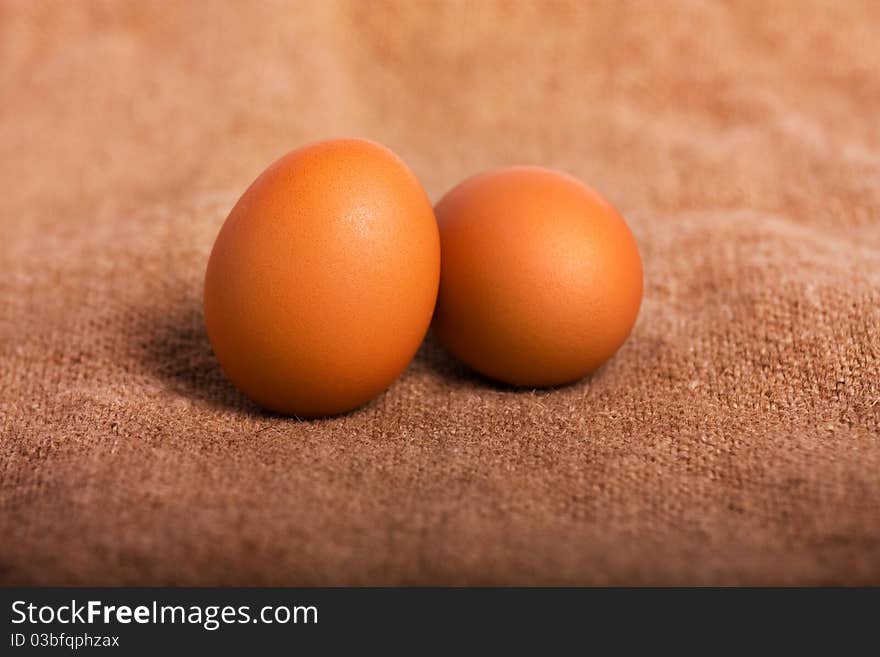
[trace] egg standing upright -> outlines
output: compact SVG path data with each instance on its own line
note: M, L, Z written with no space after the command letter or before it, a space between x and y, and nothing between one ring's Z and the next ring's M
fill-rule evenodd
M216 239L207 268L204 293L205 322L212 347L229 379L254 402L277 413L307 417L331 415L355 409L381 393L401 374L417 350L430 323L438 288L440 260L438 230L431 205L417 178L398 156L383 146L366 140L341 139L316 143L287 154L261 174L237 202Z

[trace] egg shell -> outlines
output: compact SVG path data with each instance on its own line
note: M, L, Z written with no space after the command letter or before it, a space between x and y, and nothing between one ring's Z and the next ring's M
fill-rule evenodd
M233 383L257 404L278 413L307 417L331 415L357 408L381 393L401 374L417 350L430 323L438 289L440 260L438 231L431 204L415 175L392 151L372 141L343 139L315 143L285 155L260 175L237 202L216 239L207 267L204 295L206 329L217 359Z
M642 297L642 265L636 241L620 214L600 195L575 178L561 172L535 167L513 167L495 170L472 177L451 190L434 208L440 226L442 259L440 288L434 324L439 341L457 358L488 377L517 386L541 387L570 383L597 369L623 345L637 317Z

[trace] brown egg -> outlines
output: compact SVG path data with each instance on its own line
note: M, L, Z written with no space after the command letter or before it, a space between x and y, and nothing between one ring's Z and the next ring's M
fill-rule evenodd
M434 208L440 227L442 260L440 289L434 323L438 338L452 354L477 371L493 379L519 386L550 386L572 382L597 369L615 353L628 337L638 314L642 296L642 266L635 239L619 213L597 193L568 174L535 167L514 167L487 172L470 178L451 190Z
M204 306L207 331L216 356L232 382L257 404L279 413L307 417L336 414L359 407L385 390L404 370L420 345L431 319L438 287L440 258L438 230L430 203L417 178L394 153L377 143L342 138L310 145L285 155L260 175L237 202L217 237L207 266Z

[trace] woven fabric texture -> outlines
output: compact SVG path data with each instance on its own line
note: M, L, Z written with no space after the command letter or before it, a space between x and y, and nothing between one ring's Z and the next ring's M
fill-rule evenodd
M0 6L0 560L0 582L7 584L880 584L880 23L880 2L775 2L386 3L3 2ZM560 389L528 391L499 388L463 370L429 338L410 368L386 394L362 410L337 418L304 422L265 414L237 394L217 366L203 329L201 285L212 240L239 194L270 161L303 143L334 136L361 136L385 143L410 164L433 201L466 176L496 165L529 163L565 169L600 190L622 211L639 242L645 267L645 299L632 337L611 362L590 378Z

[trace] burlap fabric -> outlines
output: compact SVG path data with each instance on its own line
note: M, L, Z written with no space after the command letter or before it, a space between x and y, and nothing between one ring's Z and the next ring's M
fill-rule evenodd
M880 4L847 2L355 3L2 2L0 17L0 581L9 584L777 584L880 583L880 13ZM265 165L291 148L328 136L363 136L388 144L412 166L433 200L464 177L491 166L529 162L568 170L603 192L626 215L642 249L647 289L632 338L609 364L588 380L556 390L520 391L496 387L459 368L430 340L401 380L369 407L341 418L304 422L263 414L231 389L212 356L201 322L201 284L211 242L236 198Z

